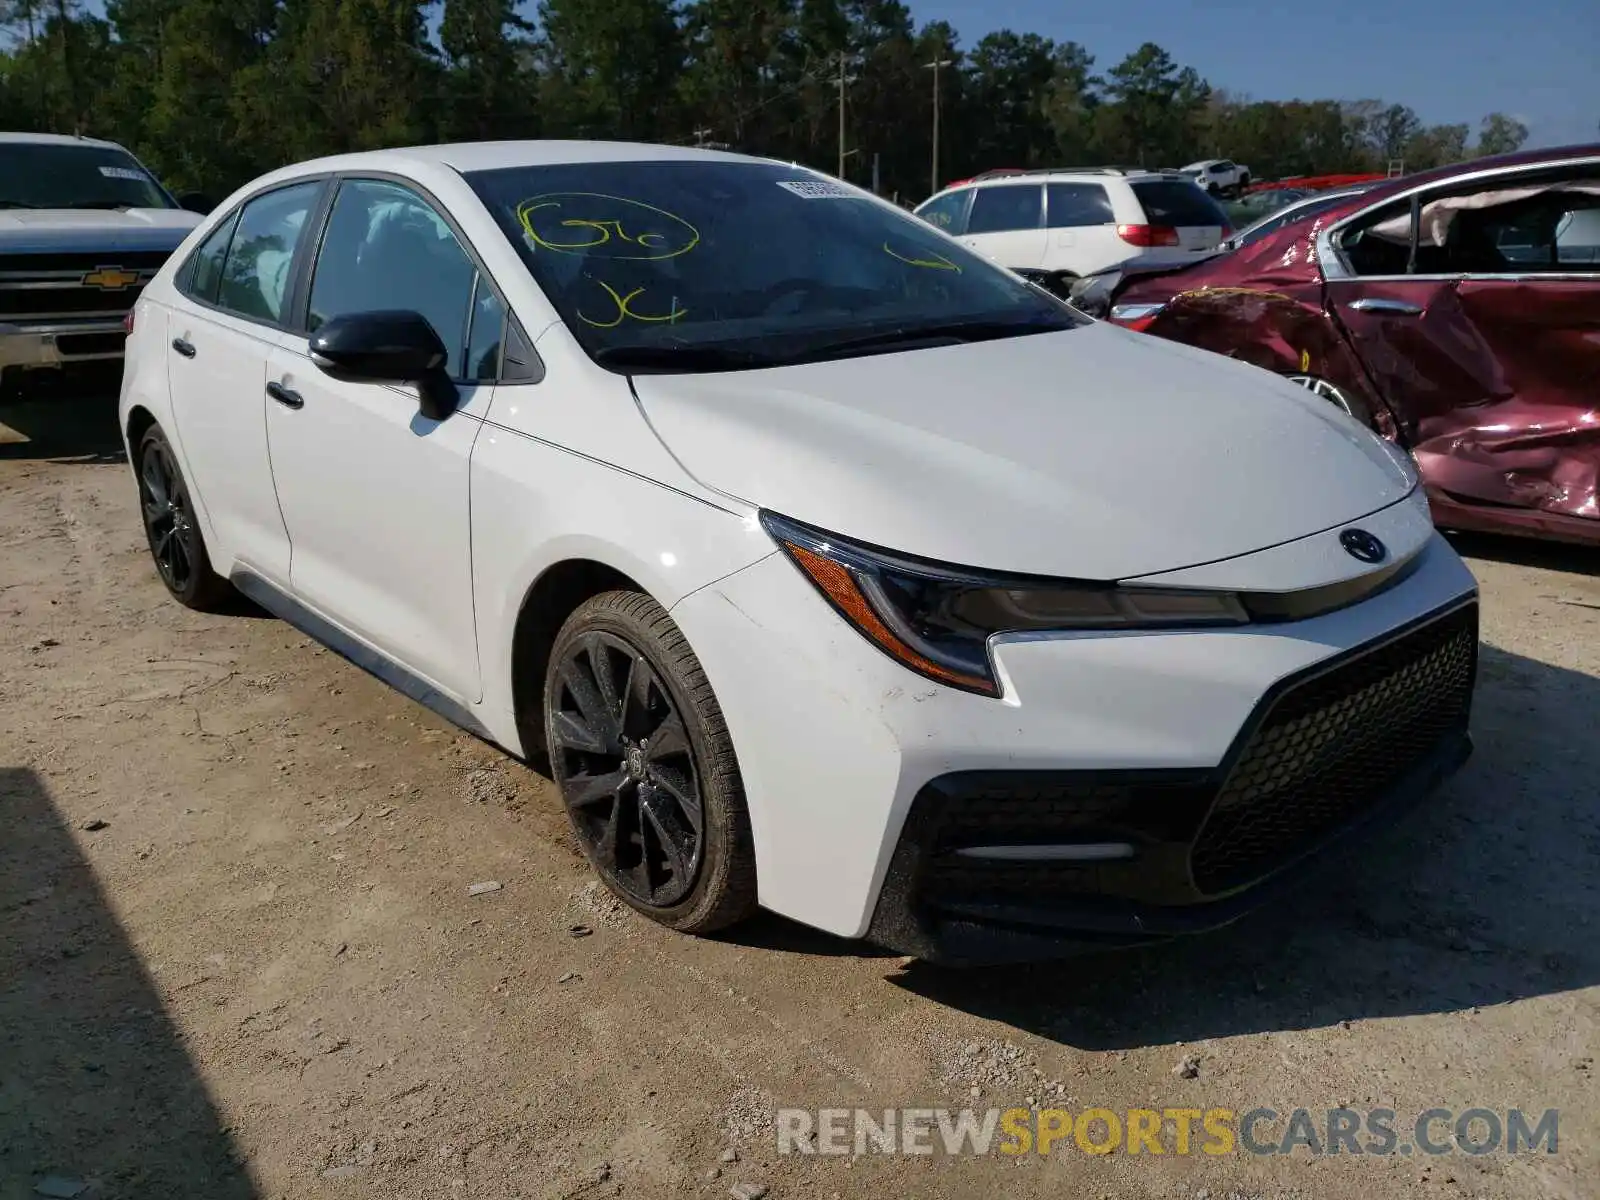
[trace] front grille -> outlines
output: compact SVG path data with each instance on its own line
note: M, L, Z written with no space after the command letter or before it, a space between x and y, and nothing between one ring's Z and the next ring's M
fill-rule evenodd
M76 250L67 252L0 255L0 279L28 276L39 276L68 272L80 275L110 264L127 269L154 272L171 256L171 250Z
M126 334L121 332L62 334L57 336L56 343L61 355L68 357L120 353L124 350Z
M1476 605L1469 605L1383 646L1292 687L1277 699L1238 757L1190 854L1195 888L1208 895L1225 892L1261 877L1382 799L1453 730L1464 728L1469 714L1478 645Z
M24 318L33 320L101 314L120 316L133 306L144 286L171 254L167 251L103 251L0 255L0 321ZM108 267L139 274L139 279L127 287L111 289L84 284L84 277Z
M48 320L55 317L74 318L98 314L119 317L134 305L143 286L131 286L117 291L86 287L76 282L59 286L21 288L8 286L0 281L0 321L25 319L30 320Z

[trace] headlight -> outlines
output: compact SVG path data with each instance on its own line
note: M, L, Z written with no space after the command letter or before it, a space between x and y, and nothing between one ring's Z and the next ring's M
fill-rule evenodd
M1409 486L1415 488L1420 479L1415 461L1406 449L1379 434L1374 434L1384 451L1399 470Z
M922 675L947 685L991 696L1000 694L987 647L990 636L1006 632L1182 627L1244 624L1249 618L1238 597L1232 593L1135 587L1027 576L1002 576L969 571L854 543L763 510L761 523L791 560L847 621L893 659Z

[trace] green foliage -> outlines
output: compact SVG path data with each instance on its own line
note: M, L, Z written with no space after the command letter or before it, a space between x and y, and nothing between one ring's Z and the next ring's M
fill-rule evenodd
M1482 122L1475 154L1483 156L1510 153L1520 149L1530 133L1526 126L1512 117L1497 112L1487 115Z
M132 147L173 187L221 194L275 165L343 151L416 142L549 136L708 143L836 170L856 181L914 201L929 191L937 77L940 182L991 168L1122 163L1172 167L1202 157L1230 157L1250 165L1255 178L1382 169L1393 159L1409 170L1519 148L1529 131L1505 113L1485 116L1474 147L1466 125L1426 127L1408 107L1375 100L1258 100L1226 94L1149 42L1096 75L1094 55L1077 43L999 29L965 49L948 23L917 24L903 0L539 0L173 0L0 0L0 127L107 135Z

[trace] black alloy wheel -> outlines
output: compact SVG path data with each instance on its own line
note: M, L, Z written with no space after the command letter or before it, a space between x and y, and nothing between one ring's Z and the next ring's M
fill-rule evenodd
M703 809L695 761L682 717L660 677L641 652L610 633L589 632L568 648L560 667L558 702L551 715L552 749L566 806L586 852L612 883L638 903L655 908L668 908L682 901L692 889L702 856Z
M171 594L187 606L203 610L216 606L230 591L229 585L214 573L195 517L191 500L170 444L157 426L151 428L141 440L138 450L137 478L142 518L148 544L160 578Z
M631 906L673 928L699 933L733 923L754 908L754 862L748 820L730 740L709 684L681 633L654 600L637 592L608 592L585 603L568 619L552 648L545 686L547 748L552 772L581 848L608 887Z

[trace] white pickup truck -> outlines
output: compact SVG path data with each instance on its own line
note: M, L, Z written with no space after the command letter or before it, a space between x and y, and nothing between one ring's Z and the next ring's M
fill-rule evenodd
M117 144L88 138L32 133L0 133L0 400L32 392L36 383L95 369L119 370L125 334L124 320L143 287L200 220L207 204L199 195L177 201L132 154Z
M1251 173L1249 167L1224 159L1194 162L1182 168L1180 172L1194 178L1197 184L1209 193L1215 195L1232 195L1241 193L1251 182Z

